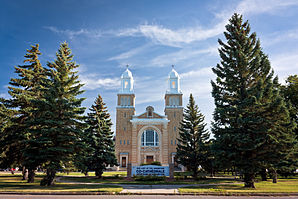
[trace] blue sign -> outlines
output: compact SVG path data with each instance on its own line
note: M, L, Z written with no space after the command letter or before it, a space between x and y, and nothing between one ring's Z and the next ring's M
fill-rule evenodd
M169 176L169 167L167 166L148 165L147 165L143 165L145 166L132 166L132 176L146 176L150 175L161 176Z

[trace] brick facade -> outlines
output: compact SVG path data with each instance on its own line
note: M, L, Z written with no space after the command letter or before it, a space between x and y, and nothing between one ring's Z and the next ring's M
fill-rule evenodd
M161 115L155 112L152 106L148 106L143 114L136 115L135 110L135 96L133 92L128 92L124 93L120 91L117 102L116 114L116 155L120 167L126 167L129 162L133 167L134 166L153 161L159 161L165 166L173 163L175 154L176 154L177 138L179 134L179 124L183 117L182 96L181 90L180 92L178 89L176 93L170 92L165 93L165 115ZM169 78L171 81L179 78L177 72L173 70L176 76L176 77L170 74ZM130 71L126 71L130 76L126 77L126 79L121 81L133 81ZM123 82L122 85L126 85ZM122 88L123 91L126 88Z

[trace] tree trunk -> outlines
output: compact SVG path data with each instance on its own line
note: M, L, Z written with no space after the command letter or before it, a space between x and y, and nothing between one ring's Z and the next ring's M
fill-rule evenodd
M244 173L244 184L245 186L243 187L250 188L255 188L254 183L254 173Z
M214 171L212 167L210 174L210 177L214 177Z
M25 166L23 166L22 173L22 180L27 180L28 176L28 171Z
M97 170L96 169L95 174L99 179L102 178L103 171L101 170Z
M276 183L277 183L277 173L276 169L273 169L273 174L272 179L273 181L271 182Z
M196 181L198 177L198 173L196 168L194 169L193 170L193 177Z
M263 169L262 169L260 173L261 177L262 182L263 181L267 181L267 172L265 168Z
M34 183L35 175L35 170L33 169L29 169L28 172L28 181L26 182L30 183Z
M49 186L54 185L54 181L56 173L56 170L52 169L51 168L48 175L47 173L48 177L48 181L47 185Z
M52 169L47 169L46 176L41 180L40 185L43 186L49 186L54 185L54 181L56 173L56 170Z

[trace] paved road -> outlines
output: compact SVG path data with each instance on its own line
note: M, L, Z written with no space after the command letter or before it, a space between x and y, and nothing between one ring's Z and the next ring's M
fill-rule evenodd
M147 195L88 195L90 196L82 195L0 195L0 199L141 199L173 199L177 198L190 199L199 199L197 198L206 199L297 199L298 197L288 197L290 196L284 197L274 197L254 196L247 196L249 197L243 196L179 196L171 195L173 196L155 195L151 195L153 196Z

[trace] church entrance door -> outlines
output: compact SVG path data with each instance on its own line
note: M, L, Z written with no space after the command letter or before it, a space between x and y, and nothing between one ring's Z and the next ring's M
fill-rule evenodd
M125 167L126 167L126 157L122 157L122 165L120 166Z
M151 154L150 156L146 156L146 163L148 164L149 162L149 164L153 162L154 160L154 158Z

